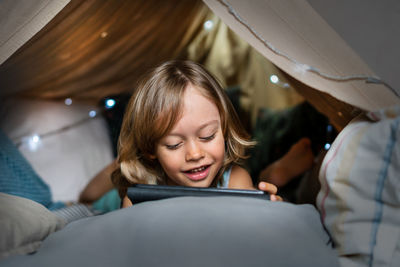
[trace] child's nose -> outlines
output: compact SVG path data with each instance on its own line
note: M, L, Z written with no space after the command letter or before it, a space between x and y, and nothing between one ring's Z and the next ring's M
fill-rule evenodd
M194 141L193 142L189 142L187 145L186 156L186 161L193 161L198 160L204 157L204 154L202 148L201 150L201 145Z

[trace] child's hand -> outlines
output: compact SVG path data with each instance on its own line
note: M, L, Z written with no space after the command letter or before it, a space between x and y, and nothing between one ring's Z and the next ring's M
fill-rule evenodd
M277 195L276 196L277 191L277 187L274 185L270 183L264 182L260 182L258 185L259 190L265 191L266 192L270 194L270 197L271 201L283 201L281 197Z

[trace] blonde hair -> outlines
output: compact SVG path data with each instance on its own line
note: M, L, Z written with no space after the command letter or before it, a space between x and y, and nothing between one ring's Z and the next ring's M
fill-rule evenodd
M121 197L126 194L126 188L131 184L141 183L150 184L165 184L167 178L158 161L150 156L155 154L156 145L160 139L167 135L181 116L183 94L189 83L199 89L202 94L209 99L217 106L221 119L221 126L225 142L225 157L223 165L214 180L213 187L221 182L223 172L232 163L239 164L241 160L245 158L245 150L254 144L244 130L229 99L220 85L214 77L200 65L194 62L188 61L173 60L162 64L147 74L139 83L126 108L118 144L118 157L120 168L113 173L113 181L119 190Z

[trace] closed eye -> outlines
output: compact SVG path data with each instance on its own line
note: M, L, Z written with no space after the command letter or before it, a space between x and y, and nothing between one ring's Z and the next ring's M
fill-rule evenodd
M209 136L204 137L200 137L201 140L205 141L209 141L213 139L214 139L214 138L216 134L215 132L214 134L213 134Z
M178 144L169 145L165 145L167 149L171 150L175 150L175 149L179 148L179 147L181 143L176 143Z

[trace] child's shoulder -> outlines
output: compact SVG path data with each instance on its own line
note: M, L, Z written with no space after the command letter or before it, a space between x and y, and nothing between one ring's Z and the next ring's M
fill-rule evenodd
M246 189L254 189L254 187L250 175L247 170L246 170L242 167L238 165L232 165L231 170L230 180L228 186L229 188Z

